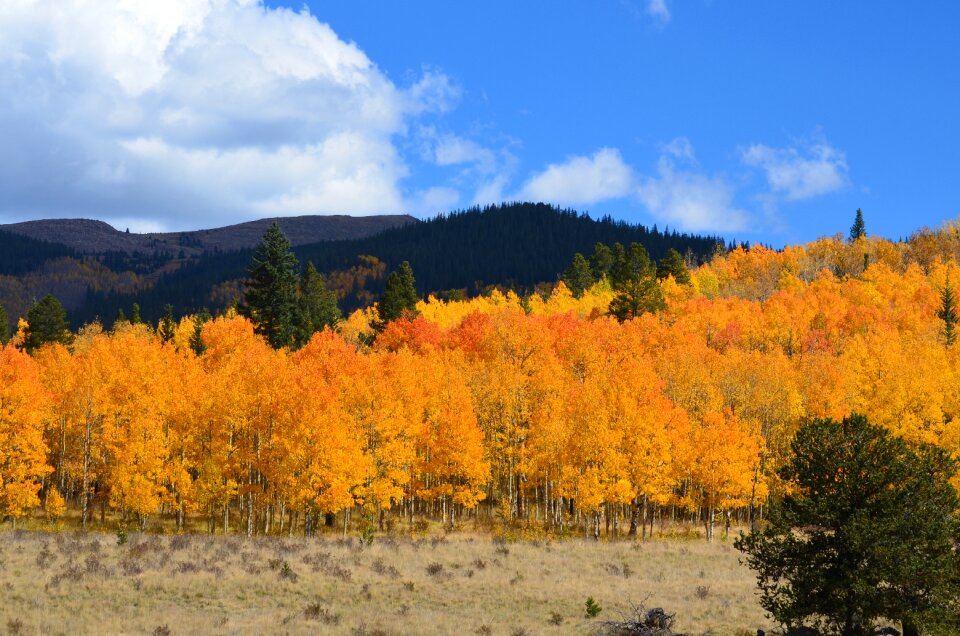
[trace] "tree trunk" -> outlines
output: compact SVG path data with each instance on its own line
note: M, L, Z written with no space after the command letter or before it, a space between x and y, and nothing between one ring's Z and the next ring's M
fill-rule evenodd
M87 525L89 506L89 493L90 485L89 481L90 471L90 452L91 424L88 418L85 429L84 446L83 483L83 491L81 497L81 524L83 529L86 529Z

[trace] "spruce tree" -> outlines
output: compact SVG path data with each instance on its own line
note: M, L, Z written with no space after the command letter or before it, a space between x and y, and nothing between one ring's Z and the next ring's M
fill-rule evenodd
M9 317L4 307L0 304L0 345L4 345L10 340L10 330Z
M190 347L197 356L203 355L206 349L206 345L203 341L202 336L204 326L212 317L207 309L203 308L198 314L195 319L193 332L190 339Z
M294 316L296 307L297 261L289 242L277 224L273 222L257 247L247 271L248 277L241 312L253 321L257 333L263 335L272 347L279 348L292 345L294 336Z
M866 232L865 225L861 209L858 208L856 212L855 220L852 226L851 226L849 238L852 243L859 239L866 237Z
M677 283L687 285L691 283L690 273L680 253L675 248L670 248L658 265L657 270L657 278L661 280L666 278L671 275Z
M164 306L164 313L158 325L158 334L162 342L165 343L172 342L176 334L176 325L173 316L171 303Z
M118 309L117 314L114 321L113 326L115 329L120 324L128 322L126 315L122 307Z
M302 346L308 342L314 333L321 331L326 327L333 327L342 320L342 314L337 304L336 294L328 289L326 278L316 270L312 262L308 262L300 281L300 295L298 301L296 321L297 345Z
M582 254L578 252L574 256L571 263L561 278L570 290L574 297L578 298L582 297L583 293L595 282L589 262Z
M940 295L940 306L937 312L937 316L943 323L943 333L947 347L952 346L956 340L956 333L958 316L957 315L957 306L956 297L950 283L949 272L946 278L945 285Z
M757 574L761 606L785 627L809 627L824 633L861 636L873 633L873 621L883 618L901 621L904 636L928 633L956 634L960 628L960 528L957 513L960 502L950 481L958 466L944 450L928 445L913 447L881 427L871 425L862 415L852 415L839 422L821 419L801 427L791 443L791 457L778 472L787 494L770 508L767 527L742 536L734 543Z
M600 280L605 276L609 276L614 260L614 255L610 248L602 242L597 242L594 247L594 250L590 258L590 265L593 276L595 280Z
M141 324L142 320L141 321L140 306L138 303L133 303L131 317L130 322L135 325Z
M377 305L380 322L377 330L381 330L389 322L398 318L406 311L412 315L416 310L416 304L419 299L416 292L414 275L409 262L403 261L397 269L388 276L384 291Z
M32 306L28 312L26 318L28 324L25 334L23 347L29 354L47 343L59 343L67 345L73 342L73 335L69 332L66 313L60 302L53 295L49 294Z

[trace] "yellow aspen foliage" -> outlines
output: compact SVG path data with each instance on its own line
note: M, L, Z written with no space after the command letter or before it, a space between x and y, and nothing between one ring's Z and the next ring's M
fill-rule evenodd
M60 519L66 511L66 503L64 499L56 489L50 488L47 492L44 501L44 510L48 519L53 520Z
M2 514L15 520L25 516L30 509L39 506L40 480L53 471L47 462L47 448L43 435L43 424L47 403L47 396L39 379L36 365L30 357L9 343L0 350L0 510Z

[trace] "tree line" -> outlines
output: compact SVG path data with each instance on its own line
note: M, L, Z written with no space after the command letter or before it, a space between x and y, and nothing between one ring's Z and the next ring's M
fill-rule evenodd
M530 294L539 283L554 283L574 252L587 252L597 243L640 243L654 259L661 259L671 247L696 263L707 261L722 242L719 238L662 230L604 218L598 219L545 204L512 203L456 212L393 229L365 239L321 242L292 249L300 263L310 262L329 279L358 265L358 257L376 257L389 271L398 268L401 262L408 261L416 275L418 295L450 291L455 295L479 295L494 286ZM216 313L229 307L231 299L221 296L212 297L210 292L231 281L242 281L254 250L206 255L161 277L153 286L134 293L90 290L83 305L70 313L74 328L97 319L108 323L122 307L128 309L134 301L140 305L144 318L154 322L161 317L164 305L172 304L176 316L199 311L203 306ZM340 289L339 306L346 313L370 305L384 290L386 277L365 278L362 289Z
M812 419L860 413L911 444L930 444L953 454L960 450L960 351L947 335L944 298L959 273L955 261L902 265L897 252L878 239L825 240L779 252L760 247L735 250L691 271L666 272L674 258L661 259L662 279L638 249L613 247L610 268L578 296L561 280L551 291L523 297L498 291L465 300L418 299L412 267L401 266L391 274L381 304L352 314L332 328L313 312L309 281L299 277L281 235L264 242L250 266L245 306L214 319L193 315L147 324L132 317L106 331L95 323L72 335L61 315L50 329L27 318L4 353L5 390L33 397L19 401L9 396L3 424L10 436L32 421L35 463L7 458L24 486L35 498L2 508L9 518L61 497L88 517L94 507L114 508L130 520L205 518L212 528L240 524L250 532L312 531L318 519L366 512L385 520L484 518L539 526L556 532L649 533L655 522L701 523L707 537L737 521L755 525L783 490L779 472L797 428ZM614 311L623 271L656 287L663 304L620 320ZM837 276L831 262L863 268L865 253L869 264L854 275ZM605 250L597 247L588 262L602 263ZM63 337L30 341L40 331Z

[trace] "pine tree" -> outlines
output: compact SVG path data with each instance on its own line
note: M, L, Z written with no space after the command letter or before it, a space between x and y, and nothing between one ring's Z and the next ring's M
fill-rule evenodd
M141 324L142 320L141 321L140 306L138 303L133 303L132 308L132 312L130 322L135 325Z
M190 339L190 347L198 357L203 354L207 348L202 338L204 325L212 318L208 310L204 307L196 317L194 324L194 329Z
M25 334L23 346L27 352L31 353L43 345L49 343L71 344L74 336L69 332L66 313L60 302L53 295L49 294L34 304L28 312L26 319L28 325Z
M176 334L176 324L174 321L171 304L166 304L164 307L164 313L158 325L158 335L160 336L161 342L165 343L172 342Z
M865 238L867 234L866 233L865 225L861 209L858 208L856 212L855 220L852 226L851 226L849 238L852 243L861 238Z
M676 249L670 248L658 265L657 270L657 278L662 280L671 275L678 284L690 285L691 281L690 274L682 256Z
M612 251L612 260L609 274L611 285L615 289L623 285L629 278L629 272L628 257L623 245L618 242L614 244Z
M0 345L4 345L10 340L10 327L8 315L4 307L0 304Z
M609 306L609 313L615 317L621 322L637 317L645 313L655 313L665 308L665 299L659 283L653 275L648 274L640 278L629 281L621 286L615 295Z
M419 299L416 292L414 275L409 262L403 261L397 269L388 276L385 289L377 306L380 319L379 326L381 330L387 323L400 317L406 311L413 315L416 311L416 304Z
M656 278L657 270L653 265L645 248L637 243L632 243L627 251L619 244L614 245L614 263L611 276L611 281L615 294L608 311L621 322L649 312L654 313L666 307L662 290Z
M950 283L949 272L946 278L945 284L940 296L940 306L937 312L937 316L943 323L943 333L947 347L952 346L956 340L957 318L958 320L956 297Z
M122 307L118 309L118 310L113 324L114 328L123 323L129 322Z
M274 349L292 345L294 334L294 316L296 305L297 261L289 242L277 224L273 222L256 249L251 263L247 270L248 275L242 311L254 324L257 333L263 335Z
M839 422L821 419L801 427L791 444L792 458L777 472L787 485L785 498L771 507L767 527L743 536L734 543L757 573L762 607L786 627L812 626L817 632L861 636L872 633L872 622L880 617L902 621L904 635L917 635L920 628L935 627L954 634L960 625L960 556L954 547L960 539L957 493L948 481L956 472L956 463L944 450L924 445L914 448L882 427L872 426L862 415L852 415Z
M620 289L629 284L634 283L647 276L655 275L656 271L646 250L641 244L633 242L626 251L621 244L614 244L614 262L611 272L611 282L614 289Z
M300 295L298 301L296 326L297 334L297 345L302 346L308 342L315 332L321 331L326 327L333 327L342 320L342 314L337 304L336 294L328 289L326 278L316 270L312 262L308 262L300 281Z
M574 255L571 263L563 275L562 279L575 298L580 298L583 294L595 282L588 260L579 252Z
M609 247L603 243L597 242L594 247L594 250L590 258L590 265L593 276L595 280L599 280L605 276L609 276L614 261L614 257L613 253Z

